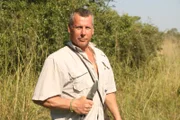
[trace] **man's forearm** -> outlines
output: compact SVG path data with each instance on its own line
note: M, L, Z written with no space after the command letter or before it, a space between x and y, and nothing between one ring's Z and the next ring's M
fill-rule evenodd
M85 98L87 97L83 96L77 99L69 99L63 98L59 96L55 96L53 97L46 99L48 100L42 101L34 101L35 103L51 109L68 109L77 113L78 114L86 114L91 110L93 103L94 102Z
M116 101L116 98L115 93L111 93L106 95L105 103L107 106L109 110L112 114L114 118L114 120L122 120L121 116L120 115L119 108L118 110L118 105Z
M69 109L70 107L70 103L71 99L68 99L62 98L59 96L55 96L53 97L48 99L44 101L34 101L35 103L45 107L47 108L54 109Z

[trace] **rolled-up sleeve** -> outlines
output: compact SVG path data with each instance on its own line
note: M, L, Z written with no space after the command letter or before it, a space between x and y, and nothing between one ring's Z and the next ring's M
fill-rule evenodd
M57 95L61 95L62 91L63 81L62 81L64 73L63 75L62 73L58 67L58 66L55 61L55 60L51 58L47 58L45 61L44 65L41 72L37 83L35 89L34 94L32 99L34 100L38 100L43 101L49 98Z
M105 82L107 82L106 85L107 89L106 93L108 94L109 93L116 92L116 87L114 77L114 75L111 67L109 63L110 70L109 71L108 80Z

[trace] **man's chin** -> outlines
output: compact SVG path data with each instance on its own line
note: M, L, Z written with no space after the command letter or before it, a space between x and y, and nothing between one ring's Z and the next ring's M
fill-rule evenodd
M86 41L88 40L84 41L79 41L78 43L74 43L73 41L73 44L82 49L86 49L86 47L88 47L89 42Z
M77 46L82 49L83 50L84 50L88 47L88 43L84 43L83 45L82 43Z

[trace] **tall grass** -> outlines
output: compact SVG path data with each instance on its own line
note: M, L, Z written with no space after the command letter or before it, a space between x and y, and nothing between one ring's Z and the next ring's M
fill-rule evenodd
M180 55L180 48L177 47L178 44L171 41L165 41L163 48L162 54L158 56L153 60L143 67L139 69L133 70L133 71L127 67L122 68L120 64L111 60L114 71L118 89L117 94L118 102L121 113L124 120L180 120L180 95L178 91L180 86L180 61L179 63ZM1 74L0 79L0 119L3 120L50 120L49 113L48 109L35 105L31 100L34 88L38 77L38 73L35 73L32 65L30 60L23 64L18 64L17 71L13 74ZM171 54L168 53L171 52Z
M0 90L0 120L50 120L48 109L35 105L31 100L34 88L45 57L52 52L63 46L64 40L67 40L68 34L66 29L67 17L72 9L83 4L82 0L74 1L60 0L62 1L47 1L44 3L28 0L30 2L19 0L14 1L0 1L0 27ZM161 54L145 65L143 65L139 68L134 70L126 66L122 67L121 63L112 58L110 58L113 67L118 90L117 94L119 106L124 120L180 120L180 87L179 89L180 83L180 61L179 63L180 55L180 45L174 38L173 41L166 39ZM108 15L101 12L96 5L92 5L92 9L97 8L97 24L95 40L97 39L102 48L106 49L106 52L114 56L113 52L115 51L112 46L114 46L114 35L121 40L124 45L125 55L130 53L131 54L138 58L137 56L143 57L143 51L146 57L148 53L144 52L144 46L139 40L143 39L146 40L143 44L154 44L158 43L158 30L151 26L147 25L136 24L133 26L130 25L136 23L137 18L130 17L126 15L119 20L119 16L114 13L114 17L111 16L111 11ZM126 48L138 48L139 44L143 47L142 51L139 49L130 50ZM116 54L119 58L126 59L126 57L120 57L120 54ZM116 27L118 23L120 29L117 32ZM153 47L147 46L153 50L157 50ZM81 3L76 5L74 2ZM119 43L117 38L117 47ZM137 46L133 46L138 42ZM142 33L138 34L140 30ZM134 55L137 51L138 54ZM117 23L114 21L120 21Z
M178 92L180 88L180 53L179 43L169 40L165 40L161 54L145 66L132 72L129 68L121 69L121 73L115 69L116 79L118 83L118 87L119 91L117 93L118 98L118 102L120 106L122 116L123 116L124 120L180 120L180 92ZM113 65L116 66L118 65Z
M28 64L27 62L25 69L20 69L25 67L18 66L18 68L16 72L14 74L5 76L2 75L0 79L0 120L42 120L47 119L49 118L48 114L49 114L47 110L43 108L37 106L31 101L32 95L36 81L37 77L37 74L33 73L31 62L29 62Z

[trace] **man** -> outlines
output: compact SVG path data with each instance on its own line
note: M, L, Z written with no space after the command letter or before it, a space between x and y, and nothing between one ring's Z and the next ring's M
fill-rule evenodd
M104 112L103 108L104 104L106 105L112 114L115 120L121 120L120 114L117 105L115 93L116 89L112 70L108 60L106 56L102 51L98 49L90 42L92 37L94 33L94 19L92 13L86 9L81 8L76 10L71 14L69 23L68 27L68 31L70 34L70 42L67 43L68 46L66 46L55 52L48 57L45 62L36 86L33 98L34 102L48 108L50 108L51 112L51 116L53 120L78 120L82 119L87 120L104 120ZM98 82L98 92L96 92L92 100L87 99L86 97L94 83L90 75L91 74L94 80ZM88 69L84 66L87 65Z

